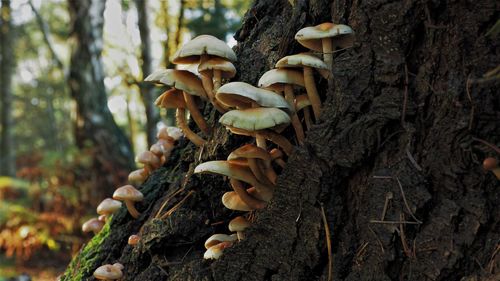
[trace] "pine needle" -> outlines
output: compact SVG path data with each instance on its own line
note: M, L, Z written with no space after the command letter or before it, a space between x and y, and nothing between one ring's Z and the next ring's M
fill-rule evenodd
M330 232L325 212L323 207L321 204L320 208L321 206L322 217L324 225L326 239L328 254L328 281L331 281L333 277L333 272L332 274L333 268L333 264L332 249L331 245Z

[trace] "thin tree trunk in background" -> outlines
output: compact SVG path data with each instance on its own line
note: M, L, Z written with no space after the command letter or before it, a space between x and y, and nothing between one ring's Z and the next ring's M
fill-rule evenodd
M15 155L13 143L13 133L12 128L13 124L12 113L12 77L15 71L15 59L13 49L14 39L11 15L10 0L2 0L1 3L2 4L0 12L0 70L0 101L2 105L1 118L1 126L2 130L0 139L1 143L0 148L0 175L11 176L11 177L15 176Z
M185 7L186 2L185 0L181 0L180 3L178 16L176 33L175 34L175 45L176 49L180 48L181 40L181 36L183 24Z
M152 72L152 64L151 49L150 30L148 24L147 0L136 0L135 2L137 7L138 17L138 23L141 40L141 58L142 60L141 69L144 78ZM139 83L141 94L141 98L144 104L146 116L146 128L147 142L149 147L156 142L156 126L160 119L158 110L154 104L154 95L153 85L150 83Z
M77 117L75 129L75 139L79 148L91 148L93 159L93 173L99 188L92 191L94 198L102 199L103 195L109 196L117 185L125 182L129 171L134 167L133 156L130 143L121 129L117 126L107 105L107 98L104 83L104 72L101 57L103 42L103 14L105 7L105 1L97 0L69 0L69 8L73 24L72 31L76 41L72 52L69 76L69 89L77 104Z

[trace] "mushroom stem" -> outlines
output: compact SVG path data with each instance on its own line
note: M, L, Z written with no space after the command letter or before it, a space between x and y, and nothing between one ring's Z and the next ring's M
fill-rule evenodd
M262 136L260 134L256 134L255 137L256 139L256 143L258 147L265 149L267 149L266 139Z
M257 159L253 158L247 158L248 165L250 169L254 175L257 179L259 181L266 185L273 185L273 184L264 173L263 169L262 168L259 164Z
M276 144L277 145L282 148L285 153L285 154L290 155L293 153L294 148L292 144L283 136L271 130L261 130L257 132L268 140Z
M241 182L242 181L236 180L238 179L230 178L230 183L233 189L243 202L253 209L261 209L265 208L267 204L265 202L255 198L249 194L248 193Z
M305 125L306 123L306 129L308 130L310 129L312 125L311 112L309 108L310 107L305 107L303 110Z
M176 119L178 127L179 127L187 138L197 146L202 146L206 141L191 130L187 124L185 113L185 109L183 108L177 108L176 115Z
M222 81L221 72L220 70L214 69L213 74L213 79L214 91L217 91L221 86Z
M127 209L132 217L136 219L140 216L140 212L136 209L133 201L129 200L125 200L125 202Z
M209 134L211 130L210 129L208 125L204 119L203 116L199 110L193 97L193 96L185 92L183 92L185 101L186 101L186 105L193 119L198 126L201 130L203 132L206 134Z
M292 85L287 84L284 88L285 98L289 104L290 104L294 111L294 112L291 117L291 121L295 131L299 144L301 145L304 143L305 137L302 125L295 110L295 102L294 104L295 97L294 97Z
M316 122L318 121L321 113L321 100L318 93L317 88L315 84L312 68L310 67L304 67L303 69L304 81L307 94L310 102L313 109L314 115Z
M332 54L333 48L332 39L330 38L323 38L322 41L323 56L325 63L331 71L332 68L333 62L333 52Z
M272 167L268 167L270 168L267 168L265 172L267 177L273 185L276 185L277 178L277 174L276 173Z
M201 77L202 83L205 90L209 99L212 104L220 113L224 113L228 110L222 106L215 98L212 78L210 76L202 74Z

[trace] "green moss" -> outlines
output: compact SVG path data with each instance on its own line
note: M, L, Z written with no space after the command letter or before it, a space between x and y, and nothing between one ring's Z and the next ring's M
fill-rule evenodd
M101 258L100 251L100 246L104 240L110 233L110 224L108 219L108 221L100 232L91 239L84 247L73 259L68 267L65 272L62 279L64 281L79 281L84 280L83 276L90 276L96 268L97 259Z

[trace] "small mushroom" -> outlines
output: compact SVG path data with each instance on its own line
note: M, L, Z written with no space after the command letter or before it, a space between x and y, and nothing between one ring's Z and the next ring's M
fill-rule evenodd
M286 164L284 160L283 159L284 154L283 153L281 150L275 148L270 151L270 154L273 161L277 164L283 169L284 169Z
M206 91L212 103L219 111L223 113L227 111L215 98L215 93L221 86L222 82L222 78L229 79L234 77L236 73L236 70L233 64L229 61L222 58L216 57L202 61L198 67L198 71L201 75L203 84Z
M180 140L183 136L182 130L177 127L169 126L165 127L163 127L158 131L157 136L158 139L162 139L173 143Z
M230 221L228 225L229 230L232 232L237 232L237 236L239 241L243 240L244 239L244 235L243 231L250 226L251 226L250 222L242 216L238 216Z
M124 201L129 212L132 217L137 218L141 215L140 214L137 210L134 205L135 202L139 202L143 200L144 197L142 193L135 188L134 186L130 185L125 185L115 190L114 194L113 195L113 199L117 200Z
M82 226L82 232L94 232L94 234L97 234L103 228L104 224L104 222L96 218L91 218L91 219L85 222Z
M492 157L487 157L483 162L483 167L485 170L493 172L497 178L498 179L500 180L500 168L498 165L498 160Z
M101 280L116 280L122 278L123 274L122 271L123 270L118 267L113 265L107 264L96 269L93 274L96 279Z
M145 151L137 155L136 161L139 163L144 164L144 168L148 173L148 174L159 168L161 164L160 158L150 151Z
M207 239L204 245L206 249L208 249L213 246L219 243L224 242L233 242L237 240L237 236L236 235L218 234L214 234Z
M96 210L99 215L103 215L107 217L109 216L121 208L122 203L120 201L114 200L110 198L106 198L99 204Z
M130 173L128 177L128 181L132 184L137 184L135 185L141 184L147 179L148 175L148 170L147 172L144 168L140 168L142 169L135 170Z
M323 54L324 60L329 69L331 69L333 62L333 52L336 47L347 48L352 46L354 41L354 32L351 27L341 24L335 24L330 22L326 22L316 26L312 26L303 28L296 33L295 38L302 45L312 50L322 52Z
M221 255L222 257L223 250L232 246L233 244L233 242L221 242L209 248L204 254L204 259L216 259L220 258Z
M128 245L135 246L140 241L141 237L138 235L134 234L130 236L129 235L128 241Z
M297 111L298 112L303 111L304 116L304 120L306 124L306 128L309 129L311 128L312 124L310 108L308 108L312 105L307 95L300 95L295 97L295 107Z
M273 185L270 180L266 174L266 170L271 169L271 163L272 159L268 152L262 148L256 146L252 144L247 144L233 151L227 158L229 162L239 159L246 159L248 166L259 181L266 184Z

